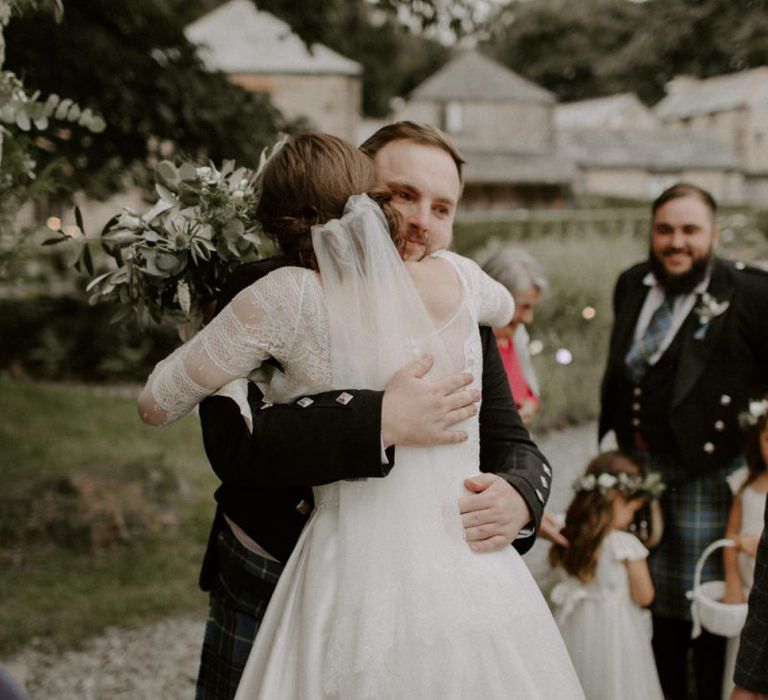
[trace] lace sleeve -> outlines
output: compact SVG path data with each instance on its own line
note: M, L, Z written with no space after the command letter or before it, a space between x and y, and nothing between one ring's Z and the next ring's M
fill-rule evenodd
M458 270L464 282L468 295L468 302L479 324L497 327L504 326L510 322L514 313L514 302L510 293L504 286L494 280L488 275L472 260L454 253L442 251L442 256L451 261Z
M202 330L155 367L139 399L139 411L143 420L153 425L165 425L185 415L204 398L235 379L245 377L268 357L283 361L289 356L300 321L304 287L309 271L297 268L282 268L271 273L242 291Z

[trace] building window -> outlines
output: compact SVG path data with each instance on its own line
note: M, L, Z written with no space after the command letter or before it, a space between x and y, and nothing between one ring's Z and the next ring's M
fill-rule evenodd
M450 101L445 104L444 119L444 128L447 133L455 135L460 133L463 128L463 108L461 103L457 101Z

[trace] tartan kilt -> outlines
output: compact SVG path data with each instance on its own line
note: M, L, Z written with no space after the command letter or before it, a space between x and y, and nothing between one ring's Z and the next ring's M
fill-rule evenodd
M234 697L258 630L275 587L283 569L283 565L254 554L242 546L228 527L224 527L217 535L217 551L218 573L210 594L208 619L206 625L196 689L195 700L230 700Z
M645 462L646 468L661 471L668 486L660 499L664 520L664 533L659 545L650 552L648 562L655 589L655 596L651 611L656 616L691 621L691 605L685 594L693 588L695 566L702 552L710 543L725 536L727 520L732 500L732 494L725 477L733 470L733 466L691 480L676 482L668 476L668 465L654 464L652 455ZM722 557L716 554L708 558L702 573L702 581L724 580Z

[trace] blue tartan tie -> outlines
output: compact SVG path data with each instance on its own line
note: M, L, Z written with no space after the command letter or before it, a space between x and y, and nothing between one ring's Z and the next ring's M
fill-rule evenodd
M667 294L661 305L655 310L643 335L632 344L625 358L625 362L629 370L630 375L634 382L639 384L642 380L650 365L650 360L660 348L670 329L672 322L675 296Z

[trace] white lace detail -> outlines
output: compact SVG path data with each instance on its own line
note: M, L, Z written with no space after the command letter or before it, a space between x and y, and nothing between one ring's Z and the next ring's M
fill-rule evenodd
M156 367L146 383L156 408L164 414L166 423L176 420L190 411L199 401L233 380L247 376L268 357L273 357L281 363L292 382L282 386L281 393L290 394L290 387L327 385L330 379L327 320L316 275L303 268L286 267L272 272L244 290L203 329Z

